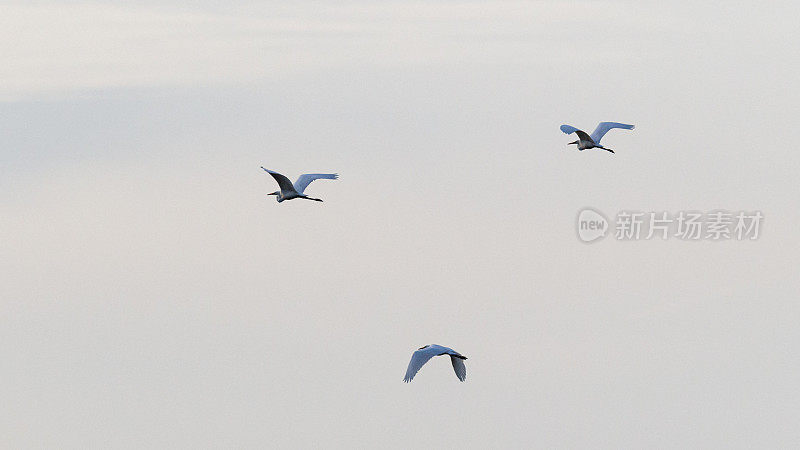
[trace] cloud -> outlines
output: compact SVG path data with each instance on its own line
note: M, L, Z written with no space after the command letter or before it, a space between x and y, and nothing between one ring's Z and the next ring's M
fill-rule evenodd
M312 4L271 4L254 7L234 5L222 11L207 7L174 7L96 3L15 3L3 7L0 23L0 50L6 63L0 69L0 100L84 89L173 85L192 86L217 83L235 84L323 69L385 67L413 64L473 63L484 64L525 64L544 59L566 62L575 55L569 52L577 13L635 28L631 15L618 14L623 6L581 3L569 8L558 2L524 2L511 1L486 4L478 1L431 4L420 2L347 3L335 6ZM594 50L587 58L609 56L614 48Z

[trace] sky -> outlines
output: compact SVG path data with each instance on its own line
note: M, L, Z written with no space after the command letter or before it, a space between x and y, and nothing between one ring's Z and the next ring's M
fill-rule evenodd
M795 419L800 412L797 250L800 245L795 121L800 111L797 5L792 2L456 1L414 2L390 0L333 2L0 1L0 369L0 446L10 448L366 448L644 448L797 448L800 438ZM762 211L764 220L758 240L579 241L575 216L587 206L612 217L619 211ZM295 178L302 172L338 172L339 181L317 180L306 191L325 202L274 202L275 183L261 165ZM448 345L468 357L466 383L458 382L447 358L434 358L409 385L401 382L412 352L426 344ZM561 123L591 130L599 120L636 124L634 131L612 130L602 141L617 153L570 148Z

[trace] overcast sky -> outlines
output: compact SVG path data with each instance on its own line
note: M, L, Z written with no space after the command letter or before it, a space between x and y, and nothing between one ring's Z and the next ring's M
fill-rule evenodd
M0 446L8 448L253 448L277 446L364 448L458 447L755 448L800 446L798 259L800 221L797 134L800 29L796 2L409 2L391 1L335 2L118 2L38 1L0 2L0 394ZM576 238L575 215L588 205L612 217L619 211L760 210L765 217L758 241L601 241L587 245ZM339 181L316 181L306 191L326 202L274 202L275 183L260 165L294 177L303 172L339 172ZM467 355L467 382L458 382L447 359L433 359L409 385L401 381L413 350L436 342ZM602 142L618 152L576 151L558 128L563 123L590 130L603 119L636 124L635 131L612 130Z

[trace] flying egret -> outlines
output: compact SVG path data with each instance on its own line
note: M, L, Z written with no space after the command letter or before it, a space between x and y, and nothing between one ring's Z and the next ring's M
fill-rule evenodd
M610 130L614 128L633 129L634 125L625 124L613 122L601 122L590 136L583 131L569 125L561 125L560 130L566 134L576 133L580 140L572 142L566 145L578 144L577 145L578 150L582 150L594 148L599 148L614 153L613 150L600 145L600 141L605 134Z
M262 166L261 168L270 174L277 182L281 190L267 194L270 195L275 195L277 202L299 198L322 202L323 200L305 195L304 191L311 182L318 179L338 179L338 174L301 174L294 184L285 176L279 173L267 169Z
M435 356L449 355L456 375L462 383L466 378L466 368L464 362L467 358L454 350L449 348L438 345L427 345L414 352L408 366L406 374L404 378L404 382L411 382L415 375L425 363Z

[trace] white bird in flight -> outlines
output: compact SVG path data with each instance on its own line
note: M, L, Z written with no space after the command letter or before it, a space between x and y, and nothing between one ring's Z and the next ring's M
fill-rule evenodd
M612 122L601 122L590 136L585 132L569 125L561 125L560 130L566 134L576 133L579 139L566 145L578 144L577 145L578 150L582 150L594 148L599 148L614 153L613 150L600 145L600 141L605 134L610 130L616 128L629 129L633 129L634 125Z
M425 363L435 356L445 355L449 355L455 373L459 380L463 382L466 378L466 368L464 362L467 358L454 350L449 348L438 345L427 345L414 352L410 361L404 378L404 382L411 382L415 375Z
M270 195L275 195L277 202L298 198L302 198L322 202L323 200L305 195L304 191L311 182L318 179L338 179L338 174L304 174L300 175L294 184L285 176L279 173L267 169L262 166L261 168L270 174L277 182L281 190L267 194Z

